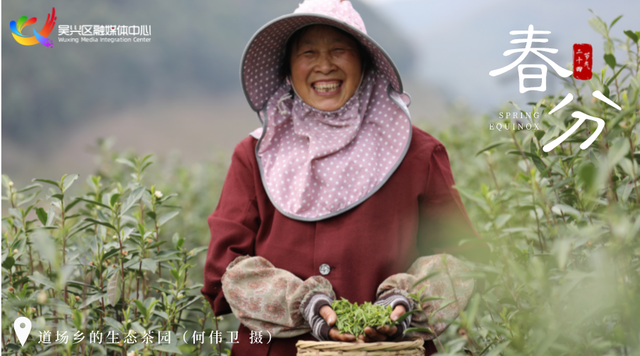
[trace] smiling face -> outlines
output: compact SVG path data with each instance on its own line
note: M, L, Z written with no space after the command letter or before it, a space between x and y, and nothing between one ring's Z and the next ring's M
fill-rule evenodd
M291 76L292 84L298 94L304 102L319 110L332 111L339 109L351 98L357 89L360 81L362 68L360 55L357 44L353 39L330 26L322 25L312 25L292 46L290 60Z

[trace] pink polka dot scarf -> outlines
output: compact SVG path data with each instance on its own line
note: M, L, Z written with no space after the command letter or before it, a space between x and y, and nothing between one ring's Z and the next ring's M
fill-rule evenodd
M330 112L319 110L303 102L293 91L291 85L285 81L268 100L262 112L263 126L251 134L260 140L256 148L256 156L260 167L263 185L274 206L284 215L297 220L316 221L338 215L358 205L382 187L404 158L411 139L411 123L407 107L398 93L393 90L386 76L374 69L364 77L357 91L342 108Z

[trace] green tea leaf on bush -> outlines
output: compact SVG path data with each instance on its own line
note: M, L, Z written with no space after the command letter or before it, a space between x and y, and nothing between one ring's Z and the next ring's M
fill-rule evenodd
M10 343L8 344L7 345L7 349L14 351L19 351L21 349L20 345L14 344L15 343Z
M134 300L134 302L139 311L146 317L148 313L148 311L146 307L144 305L140 300Z
M622 70L626 68L626 64L619 68L617 72L616 73L614 68L614 70L615 74L609 79L605 85L608 87L610 85L611 85L618 76L622 71ZM615 62L615 59L614 60Z
M81 201L80 198L75 198L73 201L65 206L65 213L69 211L71 209Z
M160 301L153 298L147 298L144 303L145 306L149 312L149 314L153 314L154 311L157 304L161 302Z
M110 249L103 255L102 261L104 261L114 255L118 253L119 253L119 249L115 247Z
M33 181L36 181L46 183L53 185L58 188L60 188L60 186L58 182L52 180L44 179L33 179Z
M414 313L415 313L421 310L415 309L411 310L411 311L403 313L397 320L390 323L389 325L396 325L400 323Z
M64 199L64 194L54 194L49 197L54 198L55 198L61 201Z
M77 330L82 330L82 315L80 311L76 309L74 310L73 311L73 320L72 318L73 323Z
M122 324L116 320L110 317L104 317L104 321L105 323L113 328L118 331L123 331L123 329L124 329Z
M586 162L581 165L578 170L578 181L583 184L587 190L591 190L594 186L596 178L596 168L594 164L590 162Z
M98 291L100 290L99 286L92 285L84 283L77 281L69 281L68 284L68 286L73 287L75 287L79 289L83 289L84 287L94 289L92 290ZM83 251L83 255L87 256L86 251L84 253Z
M68 176L66 176L64 177L63 182L63 188L65 192L78 178L79 176L76 174Z
M430 301L441 300L445 299L444 298L436 296L433 296L429 297L424 297L420 299L420 302L423 304Z
M40 207L36 208L36 214L39 220L42 224L46 226L47 224L48 216L44 209Z
M54 290L56 290L56 288L55 283L54 283L46 277L42 275L37 271L32 275L27 277L33 281L37 284L41 284L45 286L49 287Z
M121 236L123 240L131 236L131 233L136 230L135 229L131 227L125 227L121 232Z
M471 328L474 323L480 302L480 295L476 293L471 299L468 306L467 305L466 314L466 326L467 328Z
M59 269L57 277L56 285L58 290L63 290L67 282L73 273L75 269L74 265L65 264Z
M605 54L604 57L605 62L615 71L616 61L616 59L614 55L612 54Z
M90 204L100 206L108 209L111 210L111 207L107 205L100 202L83 198L79 198L79 200L83 201Z
M498 356L511 342L512 341L507 341L505 342L500 344L494 348L488 353L484 356Z
M48 217L45 225L47 226L51 226L54 222L56 216L55 211L53 207L51 207L48 211L47 215Z
M450 300L448 301L444 301L446 302L442 304L438 310L432 312L430 315L429 319L433 319L433 316L439 312L440 311L446 308L452 304L453 303L457 301L453 300Z
M21 206L28 202L32 200L36 197L39 192L39 191L35 192L34 192L29 195L21 200L17 203L17 206Z
M159 316L164 319L167 320L168 320L169 317L167 313L165 312L156 310L156 311L153 312L153 314Z
M622 202L627 203L629 197L633 189L633 185L631 184L622 184L617 188L617 193Z
M54 298L50 298L49 300L48 298L48 302L52 307L52 308L62 315L71 315L73 311L72 310L67 303L66 303L59 299Z
M436 276L443 272L441 271L436 271L431 273L421 278L414 283L412 287L415 287L421 283L435 276Z
M42 187L42 185L35 183L37 184L32 184L28 186L17 191L18 193L22 193L30 190L33 189L40 187Z
M408 328L404 331L405 335L406 333L417 332L426 332L431 334L435 334L432 330L431 328Z
M609 27L610 30L619 20L619 19L623 17L623 15L621 15L619 16L612 21Z
M498 216L495 221L495 224L497 228L501 228L508 222L512 215L510 214L502 214Z
M562 270L564 270L568 259L568 257L571 251L571 247L572 241L565 238L566 239L561 239L557 241L554 245L552 252L555 256L558 264L558 267Z
M119 199L121 195L116 193L117 194L113 194L110 199L110 204L113 208L114 207L116 203Z
M119 158L115 160L117 161L116 162L123 164L124 164L133 168L136 169L136 165L134 163L127 159L123 158Z
M7 210L9 211L9 213L17 219L20 220L22 219L22 214L20 210L21 209L11 208Z
M193 257L197 256L200 252L208 250L208 246L199 246L201 247L194 248L194 249L190 251L192 257Z
M2 266L2 267L10 271L13 266L14 266L15 262L14 258L10 256L9 256L3 261Z
M640 90L640 72L638 72L638 73L635 77L631 77L631 83L633 87L635 87L636 90Z
M638 35L632 31L630 30L625 30L624 32L634 43L638 43L639 39Z
M157 261L154 260L150 258L146 258L142 260L142 267L143 269L151 271L153 273L155 273L157 268Z
M60 249L57 248L51 236L47 232L42 230L38 230L31 236L34 248L39 254L42 259L50 263L53 270L57 270L59 266L59 260L60 260L58 252Z
M173 269L170 272L172 276L173 276L176 281L180 281L179 274L177 270Z
M2 184L6 187L4 188L9 189L9 182L11 182L11 180L6 174L2 174Z
M92 349L98 350L101 353L99 354L104 356L107 355L106 349L101 345L99 344L91 343L87 343L88 347L89 347Z
M178 311L180 311L186 309L190 306L197 302L203 298L203 295L198 295L198 296L194 298L184 305L179 308ZM184 298L179 301L185 300L189 300L186 298ZM200 309L195 309L198 310Z
M634 165L632 161L627 158L623 158L621 162L620 161L620 165L625 173L630 176L633 177L638 177L638 172L636 167L634 170Z
M121 279L120 281L121 276L119 271L115 271L108 281L107 290L107 301L109 305L115 306L119 300L121 296Z
M553 206L551 210L558 215L562 216L563 215L568 215L566 214L573 216L576 220L580 219L581 213L573 207L562 204L558 204L554 206Z
M475 156L477 156L484 152L492 149L501 145L505 143L506 142L497 142L499 143L494 143L487 146L477 152Z
M488 212L489 208L487 204L483 198L475 194L472 190L464 188L460 186L454 184L453 188L457 190L461 194L467 198L473 201L484 210Z
M158 226L161 226L171 219L179 214L179 211L174 211L172 212L171 212L161 216L158 220Z
M134 321L131 326L134 331L141 335L143 335L147 332L142 325L138 321ZM131 350L133 349L128 349Z
M108 227L115 231L117 230L113 225L107 222L97 220L89 218L87 219L85 219L85 221L90 222L96 224L102 225L106 227Z
M617 137L609 147L609 151L607 155L609 163L611 168L618 164L621 159L628 154L629 150L629 144L627 140L623 137Z
M100 299L101 299L107 296L107 293L96 293L96 294L89 296L84 300L80 307L82 309L93 304L94 303L100 301Z
M591 18L588 20L588 24L597 32L603 36L607 37L607 32L606 25L598 18Z
M146 187L143 186L136 188L127 198L123 204L122 211L121 209L121 214L124 214L140 200L145 189L145 188Z

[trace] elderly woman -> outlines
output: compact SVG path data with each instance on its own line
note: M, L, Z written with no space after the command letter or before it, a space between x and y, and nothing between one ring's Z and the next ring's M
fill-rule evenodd
M262 27L250 41L242 59L241 80L250 106L258 113L262 126L236 146L217 208L208 219L211 234L202 292L217 315L233 312L242 324L232 349L234 355L261 355L294 356L297 340L377 341L398 339L408 326L430 326L439 335L464 307L474 288L474 280L456 277L467 269L458 258L449 255L444 263L443 252L476 260L486 259L488 250L472 227L456 190L445 148L435 138L411 125L408 108L409 98L403 91L401 79L391 59L367 34L362 20L347 0L306 0L293 14L281 17ZM424 286L424 294L458 300L429 319L427 313L438 309L442 300L431 301L421 306L426 312L415 313L397 326L367 327L363 337L340 333L334 326L336 315L331 308L332 301L342 297L359 304L369 301L393 307L392 320L417 306L409 295ZM433 334L417 334L425 339L426 355L434 353ZM414 286L414 282L434 271L446 268L448 272ZM263 331L263 343L249 342L252 332ZM267 344L267 331L274 338ZM455 292L449 281L455 280Z

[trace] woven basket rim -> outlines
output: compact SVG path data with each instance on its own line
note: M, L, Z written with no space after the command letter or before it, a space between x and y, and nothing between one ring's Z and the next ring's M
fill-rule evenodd
M423 346L424 340L421 338L417 338L412 340L392 342L381 342L359 343L354 343L334 341L313 341L301 340L296 343L296 347L299 349L312 350L327 350L360 351L391 351L404 350Z

